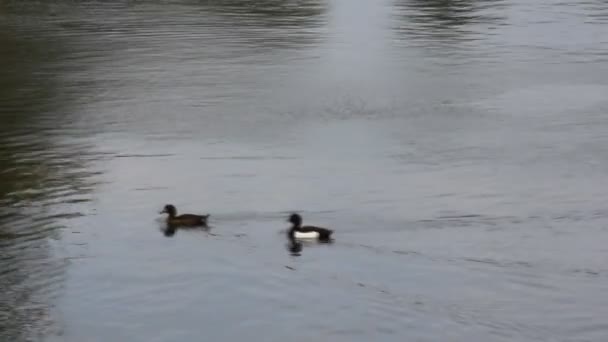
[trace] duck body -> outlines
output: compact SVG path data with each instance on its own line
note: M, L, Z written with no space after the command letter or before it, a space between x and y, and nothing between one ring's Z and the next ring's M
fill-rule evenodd
M174 217L167 217L167 223L174 225L193 226L207 226L207 219L209 215L184 214Z
M292 239L310 239L322 241L327 241L331 240L332 230L325 228L313 226L302 226L301 224L302 220L299 214L292 214L288 221L293 224L291 228L288 232L288 237Z
M300 239L308 239L329 240L333 232L333 231L325 228L312 226L303 226L298 228L293 231L293 237Z
M168 215L166 221L168 225L175 226L200 226L207 227L207 221L210 215L203 215L187 214L177 215L177 211L174 205L169 204L166 205L161 213L167 213Z

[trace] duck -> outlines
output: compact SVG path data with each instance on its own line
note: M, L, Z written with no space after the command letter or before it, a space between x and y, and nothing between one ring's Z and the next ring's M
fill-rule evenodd
M302 217L298 214L294 213L289 216L287 221L292 223L292 227L288 230L288 237L291 239L312 239L320 241L327 242L331 240L331 235L333 234L333 230L325 228L313 226L302 226Z
M187 214L177 215L177 210L175 206L171 204L166 204L160 214L166 213L168 216L166 221L168 225L173 226L200 226L207 227L207 221L210 215L203 215Z

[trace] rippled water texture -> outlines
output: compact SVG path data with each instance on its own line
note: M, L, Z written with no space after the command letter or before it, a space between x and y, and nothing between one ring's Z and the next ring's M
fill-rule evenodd
M489 0L317 0L19 1L0 0L0 341L465 341L608 341L608 197L605 186L608 169L608 2L596 0L557 1ZM287 213L300 211L306 223L334 228L335 243L289 245L285 236ZM210 230L179 230L165 237L160 209L170 202L181 212L211 213Z

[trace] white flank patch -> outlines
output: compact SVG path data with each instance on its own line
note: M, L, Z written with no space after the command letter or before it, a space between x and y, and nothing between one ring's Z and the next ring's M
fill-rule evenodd
M296 238L305 239L312 239L319 238L319 233L317 232L300 232L296 231L294 234L295 239Z

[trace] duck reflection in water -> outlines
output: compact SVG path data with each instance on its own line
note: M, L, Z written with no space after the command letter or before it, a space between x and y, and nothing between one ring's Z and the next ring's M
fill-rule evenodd
M192 231L194 230L190 227L183 227L172 225L167 224L166 226L160 229L164 236L169 237L173 237L179 229L180 230L185 230ZM218 235L209 232L210 228L208 227L201 227L197 230L200 230L205 232L209 235L213 236L217 236Z
M286 248L289 253L293 256L301 256L304 247L310 247L317 246L321 244L332 244L333 242L332 240L324 241L319 241L301 240L294 238L288 236L287 241Z
M160 230L163 232L164 236L169 237L173 237L175 234L177 230L177 228L173 226L168 225L163 229Z
M303 243L299 242L292 238L288 238L287 249L293 257L294 256L300 256L303 248Z

